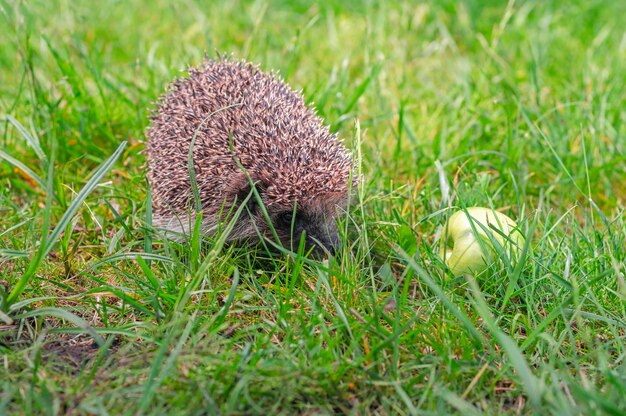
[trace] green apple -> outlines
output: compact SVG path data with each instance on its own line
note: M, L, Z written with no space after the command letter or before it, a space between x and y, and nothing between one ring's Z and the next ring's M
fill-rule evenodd
M479 274L488 268L497 257L499 253L506 254L511 262L515 263L520 258L525 240L514 220L503 214L488 208L478 207L472 207L454 213L449 219L444 228L441 243L440 255L454 275L460 275L468 273Z

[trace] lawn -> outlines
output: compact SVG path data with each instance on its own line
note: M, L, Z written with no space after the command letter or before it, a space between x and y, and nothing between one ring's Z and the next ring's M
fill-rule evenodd
M626 414L626 379L626 3L619 1L389 1L269 2L0 0L0 414L536 414ZM320 259L294 254L268 254L264 248L223 244L222 235L171 242L153 229L143 143L150 110L170 81L217 52L256 62L265 70L275 70L311 103L354 153L362 180L342 227L342 248L336 257ZM454 276L445 267L438 252L444 223L454 210L475 205L494 208L516 220L528 241L519 264L496 260L483 274Z

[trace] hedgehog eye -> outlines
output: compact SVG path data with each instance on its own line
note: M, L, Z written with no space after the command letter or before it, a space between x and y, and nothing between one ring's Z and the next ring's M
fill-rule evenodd
M291 225L293 221L293 212L289 211L281 214L280 213L279 220L282 225L291 226Z

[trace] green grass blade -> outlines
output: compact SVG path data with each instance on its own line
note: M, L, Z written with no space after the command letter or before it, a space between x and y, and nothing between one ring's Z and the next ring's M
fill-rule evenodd
M86 199L96 188L105 175L112 169L116 161L120 157L126 146L127 142L122 142L111 156L101 165L93 173L90 179L72 201L67 210L48 238L48 240L44 250L44 256L50 251L60 235L67 226Z
M24 251L7 249L0 249L0 261L5 261L20 258L28 257L29 253Z
M17 300L36 271L39 267L42 260L52 249L57 239L70 222L87 197L94 191L102 179L112 168L114 164L121 155L127 143L123 142L109 158L94 171L90 179L75 197L57 225L49 236L42 240L42 245L35 258L31 263L22 277L10 293L7 299L5 307L9 306ZM44 235L47 230L44 229Z
M530 401L535 408L539 408L542 399L543 385L542 381L535 376L524 356L522 350L514 340L503 332L498 326L475 280L470 277L469 281L472 288L472 294L475 301L475 306L479 314L485 323L487 327L510 360L511 364L516 370L522 382L522 387L526 393Z
M166 339L161 342L161 346L153 363L148 381L145 384L144 392L139 405L139 413L141 414L146 411L152 400L158 386L164 382L172 368L191 332L195 319L195 314L187 319L187 323L174 348L168 352L169 346L174 334L174 328L171 328Z
M91 335L97 343L101 346L105 344L105 340L85 321L81 318L64 309L52 307L43 307L17 315L16 314L15 319L22 319L34 317L54 317L62 319L75 325Z
M465 312L464 312L454 303L437 283L427 274L425 270L418 265L413 258L406 253L402 248L396 246L395 250L398 254L418 276L432 291L443 304L460 322L472 337L474 342L480 345L485 345L485 340L481 333L477 330Z
M15 167L19 169L26 175L35 182L43 189L46 189L46 184L44 180L30 168L20 161L5 152L0 149L0 161L3 159Z
M29 132L28 130L11 115L6 115L5 118L19 131L21 135L30 147L34 150L38 157L42 162L47 163L47 157L45 154L37 137Z

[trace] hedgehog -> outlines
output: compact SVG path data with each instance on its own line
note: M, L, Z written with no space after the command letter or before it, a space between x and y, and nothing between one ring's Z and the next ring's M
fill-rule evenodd
M246 202L226 239L230 242L258 242L262 239L278 237L282 246L294 250L303 238L306 248L317 252L334 253L339 241L337 220L345 211L351 192L357 182L351 153L316 113L312 105L307 105L301 93L292 89L274 72L263 72L257 64L221 58L217 60L206 59L202 65L188 69L188 76L175 80L155 105L147 132L148 179L152 190L153 226L182 235L188 233L198 208L202 211L201 232L207 235L214 234L233 212Z

